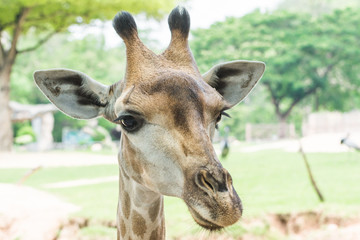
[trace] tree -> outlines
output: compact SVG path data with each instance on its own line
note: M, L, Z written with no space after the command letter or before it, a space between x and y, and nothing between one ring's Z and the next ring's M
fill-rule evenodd
M261 82L267 89L279 121L283 126L287 120L294 107L304 100L316 94L324 96L327 94L326 90L340 84L344 88L352 88L359 92L358 85L354 84L354 78L357 73L354 69L359 68L360 62L359 54L360 34L356 29L360 24L360 20L356 10L347 9L340 11L336 11L329 15L325 15L320 18L313 18L307 14L290 13L282 11L277 11L273 13L262 13L256 11L241 18L229 18L224 22L216 23L208 29L199 29L193 33L194 37L192 44L195 56L201 68L226 59L249 59L264 61L268 66ZM280 137L284 134L284 128L281 128ZM337 102L343 99L336 99Z
M326 83L318 90L314 96L314 110L324 109L329 110L334 110L347 111L360 108L360 73L358 70L360 67L360 35L358 28L360 21L360 16L357 14L358 10L349 8L342 10L336 10L332 13L321 16L318 20L313 33L316 37L317 42L313 42L309 41L303 45L304 61L311 61L315 58L319 59L317 63L313 62L307 65L313 67L306 70L310 72L315 69L318 75L329 73L326 77Z
M12 145L11 113L8 105L10 93L10 77L15 60L18 54L34 50L39 47L55 34L65 30L70 24L84 24L88 23L93 19L110 19L120 10L126 10L136 14L137 13L145 12L148 16L159 17L165 13L164 11L170 9L174 1L158 0L129 0L125 1L107 0L96 1L80 0L75 1L59 0L0 0L0 100L0 124L1 128L0 135L0 151L10 150ZM20 48L19 44L21 36L29 30L35 31L38 37L31 46Z

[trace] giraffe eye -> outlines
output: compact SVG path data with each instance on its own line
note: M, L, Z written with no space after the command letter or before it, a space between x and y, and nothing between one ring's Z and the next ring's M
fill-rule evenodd
M217 118L216 121L216 123L220 122L222 117L222 113L220 113Z
M227 116L225 117L231 118L229 114L223 111L221 112L220 113L217 117L216 119L216 123L215 128L218 129L218 124L221 120L223 115L224 116Z
M125 130L128 132L134 132L138 130L142 125L143 121L139 118L133 117L135 116L127 115L123 115L125 116L121 116L115 120L115 122L120 124L124 130Z
M222 118L222 116L227 116L225 117L231 118L229 114L223 111L221 112L220 113L217 118L216 121L216 123L220 122L220 121Z

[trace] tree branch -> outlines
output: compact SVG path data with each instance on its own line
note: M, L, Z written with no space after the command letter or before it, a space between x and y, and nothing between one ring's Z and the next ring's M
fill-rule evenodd
M294 106L296 105L303 99L309 95L314 94L317 89L319 87L315 86L314 87L309 89L300 97L295 98L294 100L289 107L283 114L284 117L287 117L290 113Z
M334 63L327 65L329 66L324 67L321 69L314 67L316 68L311 69L312 72L314 72L317 78L322 79L326 77L327 77L327 76L335 66L337 62L336 60L335 62L332 62Z
M16 24L13 33L12 41L11 42L11 46L9 50L6 55L6 60L5 64L11 65L14 63L15 59L17 53L16 48L22 29L22 27L28 14L30 10L30 8L22 8L16 18Z
M9 21L11 22L3 23L0 27L1 31L2 30L8 27L9 26L13 25L17 22L13 21Z
M49 40L52 36L60 31L61 30L56 30L54 31L53 31L47 35L43 38L38 41L34 46L20 50L17 50L17 53L20 54L26 52L32 51L35 50Z
M330 64L326 69L322 77L326 77L333 68L335 65L335 63L331 64Z
M269 89L272 101L273 105L274 103L276 113L278 117L282 118L286 118L290 113L294 107L295 106L303 99L309 95L313 94L316 90L317 90L318 86L315 86L309 89L301 96L294 99L294 100L288 108L287 110L282 112L280 108L280 103L279 98L276 98L275 93L271 87L269 83L264 82L263 84Z
M5 59L5 54L6 54L2 43L1 40L2 36L2 32L0 30L0 69L1 69L4 63Z
M269 83L265 82L263 84L267 87L270 92L272 103L274 104L275 108L275 109L277 116L282 116L282 114L280 108L278 99L275 97L275 93L271 87Z

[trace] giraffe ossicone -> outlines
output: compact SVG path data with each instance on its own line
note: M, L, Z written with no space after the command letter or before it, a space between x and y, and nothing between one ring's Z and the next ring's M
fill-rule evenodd
M67 69L57 69L41 70L34 73L35 82L48 99L67 115L81 119L88 119L100 116L121 126L122 132L118 156L119 166L119 196L117 216L118 228L118 239L165 239L165 229L163 195L174 196L184 200L194 220L205 229L218 230L233 224L238 221L242 213L241 202L233 186L230 174L223 168L216 155L211 141L217 124L224 112L244 99L259 81L265 71L265 64L261 62L240 60L222 63L214 66L206 74L200 74L188 44L190 21L189 14L185 8L176 7L169 16L169 25L172 37L168 48L161 54L155 54L142 43L138 36L136 24L130 13L119 12L114 19L113 24L116 31L125 42L127 63L124 79L110 86L103 85L83 73Z

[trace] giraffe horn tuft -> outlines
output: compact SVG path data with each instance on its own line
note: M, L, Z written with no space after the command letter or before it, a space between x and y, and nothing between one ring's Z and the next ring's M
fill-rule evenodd
M125 11L121 11L116 14L113 20L113 26L118 35L125 41L126 40L131 39L138 36L137 27L135 21L133 17L130 13Z
M181 35L185 38L187 38L189 34L190 26L190 16L188 12L184 7L178 6L177 7L173 9L168 18L168 22L170 30L173 34L174 31L180 31Z

